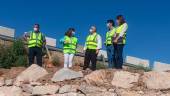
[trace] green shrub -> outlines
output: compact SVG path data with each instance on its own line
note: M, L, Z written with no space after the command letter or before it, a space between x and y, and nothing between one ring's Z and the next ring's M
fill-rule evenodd
M20 39L19 39L15 41L14 42L12 46L12 53L17 56L25 55L26 53L26 49L25 49L23 41Z
M1 44L0 49L0 67L6 68L15 67L22 66L26 66L27 64L27 59L26 50L24 46L24 44L21 39L17 39L19 40L15 40L11 46L2 46Z
M152 71L152 69L148 67L145 67L141 65L136 65L127 63L123 65L139 70L144 70L145 72Z
M11 52L10 47L6 47L2 46L0 48L0 67L6 68L10 68L11 64L12 61L13 63L13 56L11 56Z
M22 66L22 67L27 66L27 57L25 56L21 56L23 55L16 57L18 58L15 62L13 66L17 67Z
M136 69L143 70L146 72L152 71L152 69L151 68L142 66L143 65L140 65L136 66Z

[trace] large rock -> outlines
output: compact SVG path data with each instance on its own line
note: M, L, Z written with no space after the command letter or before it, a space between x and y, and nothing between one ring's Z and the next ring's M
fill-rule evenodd
M52 95L56 93L57 93L58 89L59 91L59 86L51 85L45 85L43 86L35 86L33 89L33 90L32 94L35 95Z
M22 89L18 87L14 86L9 86L11 87L3 86L5 87L0 87L0 96L23 96Z
M0 77L0 87L5 85L5 81L4 77Z
M15 83L15 85L19 86L21 83L22 82L27 82L36 81L40 78L48 74L48 72L43 68L35 64L32 64L32 65L17 76Z
M137 73L132 73L124 71L119 71L115 72L112 82L112 85L117 87L126 88L130 88L134 86L133 82L134 83L137 83L139 78L139 74Z
M107 78L106 80L107 76L106 78L107 74L106 70L99 70L92 72L92 73L85 76L85 79L88 84L97 85L101 85L107 82Z
M169 64L158 62L155 61L154 64L153 70L156 71L161 72L166 71L170 71L170 64Z
M66 85L62 86L59 90L59 92L60 94L73 92L77 92L77 89L80 87L77 85Z
M152 89L169 89L170 87L170 73L166 72L157 72L151 71L153 72L145 72L143 76L143 81L147 87L147 88Z
M83 73L81 72L77 72L67 68L62 68L64 69L61 69L55 73L52 79L50 79L54 82L60 81L69 80L77 78L83 77Z

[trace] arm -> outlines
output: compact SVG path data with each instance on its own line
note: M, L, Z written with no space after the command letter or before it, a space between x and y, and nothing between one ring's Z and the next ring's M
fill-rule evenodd
M127 30L128 28L128 26L126 22L123 27L122 31L119 35L118 37L121 38L119 37L123 37L123 36Z
M26 42L30 36L30 32L25 32L23 36L23 38Z
M97 38L97 48L99 51L102 47L102 40L100 35L98 35Z
M100 35L98 35L97 38L97 46L96 53L97 55L102 47L102 40Z
M47 45L46 44L46 38L44 34L43 35L43 46Z
M64 42L64 37L60 39L60 43L63 44Z

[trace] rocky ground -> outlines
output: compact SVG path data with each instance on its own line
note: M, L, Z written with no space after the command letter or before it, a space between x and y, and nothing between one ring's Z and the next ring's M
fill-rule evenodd
M99 70L93 72L89 70L83 71L80 66L75 66L71 69L64 69L60 67L52 68L47 68L45 69L34 64L28 68L19 67L15 68L7 69L0 69L0 96L170 96L170 73L168 72L156 72L152 71L148 72L144 72L143 70L137 70L126 67L125 66L123 70L107 69L103 69Z

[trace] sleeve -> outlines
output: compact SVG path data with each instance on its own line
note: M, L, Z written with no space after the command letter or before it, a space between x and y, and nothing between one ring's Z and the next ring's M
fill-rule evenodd
M44 34L43 35L43 42L46 42L46 38Z
M24 32L23 37L26 41L28 37L29 39L31 32L32 31L28 32Z
M123 37L123 36L127 30L128 28L128 26L126 22L123 27L123 29L121 33L120 31L119 38L122 37Z
M102 40L100 35L98 35L97 38L97 49L101 49L102 47Z
M25 32L24 35L24 37L29 37L31 33L31 31L27 32Z
M61 44L64 43L64 37L60 39L60 42Z

